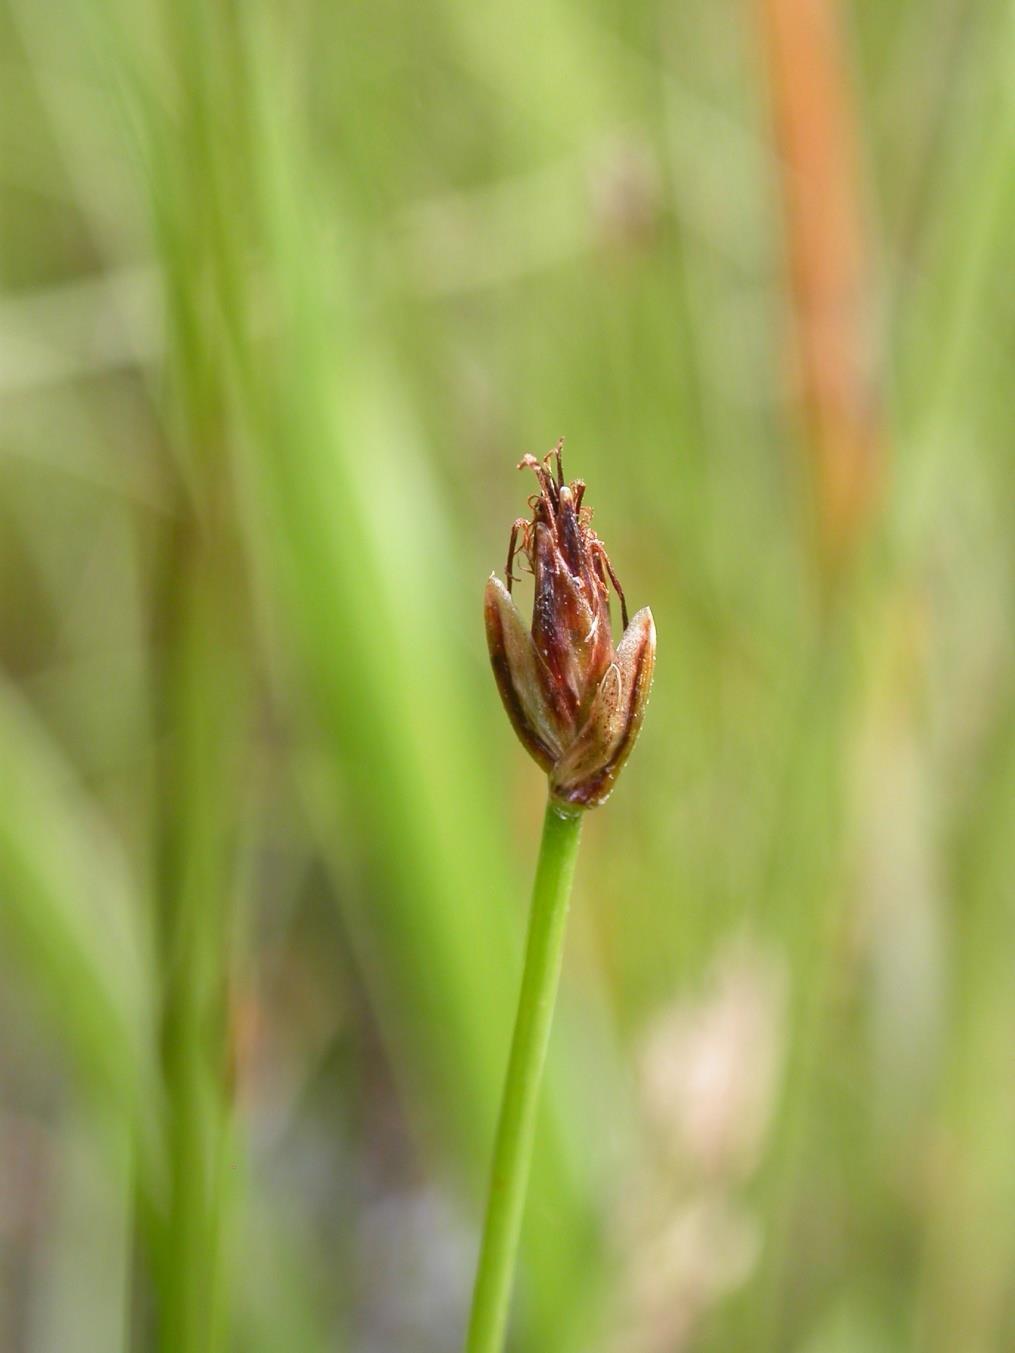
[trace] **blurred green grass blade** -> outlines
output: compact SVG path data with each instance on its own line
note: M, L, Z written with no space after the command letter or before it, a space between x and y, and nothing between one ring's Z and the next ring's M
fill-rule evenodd
M1008 268L1008 247L1015 210L1015 5L1005 0L978 14L979 33L973 46L975 97L970 97L952 132L952 163L942 175L939 191L947 197L938 215L946 224L936 254L925 262L925 273L903 314L899 342L900 388L901 482L893 503L897 540L905 556L918 553L937 514L951 505L950 479L964 470L963 456L972 452L978 406L993 387L980 376L997 340L994 325L984 321L1002 294L996 283Z
M162 645L159 655L158 686L165 723L157 817L159 894L164 982L162 1044L168 1106L171 1200L158 1273L161 1286L160 1341L167 1353L205 1353L230 1346L233 1322L230 1255L231 1161L236 1146L231 1107L231 982L235 965L233 907L237 886L236 833L245 791L248 685L240 655L249 636L228 476L229 439L225 328L206 284L210 269L224 268L231 241L224 236L214 159L214 89L209 72L211 18L200 5L166 5L163 12L182 111L170 132L155 101L143 95L143 121L148 128L153 220L164 273L169 346L167 415L179 473L177 520L162 563L158 601Z
M171 1197L160 1275L162 1286L161 1339L167 1353L205 1353L227 1346L231 1299L225 1288L229 1161L233 1144L227 1100L231 907L233 890L232 857L240 760L238 749L244 706L228 617L223 612L222 543L213 531L211 542L192 524L181 529L167 579L171 597L165 678L168 725L160 804L160 889L163 918L164 1006L162 1039L168 1103Z
M475 716L462 670L467 651L456 645L481 591L459 575L454 535L426 473L417 434L372 322L361 313L353 278L358 242L343 236L337 256L324 250L316 233L314 180L295 129L276 111L290 103L259 44L248 83L260 181L253 199L261 209L279 333L267 354L238 353L241 406L251 419L248 452L260 530L273 544L261 557L270 566L312 702L327 736L339 785L352 790L353 815L385 882L352 922L384 945L387 1004L398 1011L399 1033L438 1091L443 1130L466 1147L475 1171L492 1129L516 981L502 956L518 947L517 881L504 856L497 827L497 803L473 735ZM534 1238L533 1281L567 1321L556 1281L564 1268L576 1282L587 1224L559 1153L552 1144L543 1152L543 1196L556 1200L553 1227ZM276 381L266 400L266 368ZM337 314L327 308L332 293L340 299ZM361 906L355 895L342 894L347 905Z
M465 584L456 569L453 524L445 520L426 472L410 419L369 324L353 332L356 303L347 260L329 258L307 227L314 199L298 172L299 152L279 141L277 120L260 122L261 163L275 171L263 191L271 276L278 289L281 330L269 361L278 378L273 405L263 402L263 368L249 364L241 398L256 413L249 444L261 530L273 544L264 552L316 714L329 740L340 796L351 790L352 820L380 871L369 899L341 892L353 929L384 949L382 1004L395 1011L403 1065L424 1067L430 1096L447 1137L463 1146L474 1174L490 1136L516 981L503 955L518 952L516 875L507 865L497 830L497 805L470 729L476 722L460 669L467 653L455 642L475 598L478 635L480 586ZM541 1154L543 1199L555 1198L553 1223L533 1238L533 1282L545 1292L544 1319L567 1319L559 1283L577 1281L586 1223L558 1152L552 1145ZM336 270L345 306L336 321L324 306ZM260 91L273 87L270 75L250 81Z
M263 175L259 203L263 211L280 331L269 358L277 380L266 401L263 373L248 359L241 396L255 415L246 463L273 548L267 555L317 712L331 738L335 771L353 784L361 826L386 845L385 870L397 884L390 895L379 889L378 904L396 908L407 944L391 946L390 958L411 964L405 978L418 990L421 977L464 1041L454 1049L445 1071L463 1087L495 1083L488 1056L501 1040L482 1017L506 985L492 954L499 952L511 899L510 876L496 840L494 808L468 737L471 696L456 667L464 657L455 639L463 624L462 603L481 595L456 574L451 524L444 522L393 373L385 369L372 325L357 328L358 306L351 271L357 241L342 239L338 258L328 257L315 233L314 202L298 141L287 142L265 106L257 125ZM262 67L250 83L265 92L273 87L273 75ZM330 315L322 298L335 293L341 302L337 316ZM419 971L423 944L430 977ZM477 1101L466 1092L461 1108Z
M1012 806L1015 801L1015 701L1010 698L989 729L987 750L959 816L953 842L951 877L952 896L953 978L937 1127L949 1164L926 1202L927 1223L918 1306L920 1346L938 1353L960 1346L972 1353L989 1353L1006 1346L1011 1320L1010 1301L1015 1245L1015 1173L1012 1169L1011 1144L1015 1136L1015 1093L1012 1082L1012 1031L1015 1027L1015 981L1011 970L1015 945L1015 836L1012 831Z
M43 998L54 1031L75 1058L85 1084L117 1104L138 1136L147 1188L157 1191L162 1180L157 1125L159 1099L154 1063L153 971L141 914L117 850L44 729L5 680L0 680L0 763L5 768L0 795L0 925Z

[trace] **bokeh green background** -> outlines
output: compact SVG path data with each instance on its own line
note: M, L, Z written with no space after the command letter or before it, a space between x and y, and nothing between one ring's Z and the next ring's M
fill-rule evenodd
M586 823L520 1276L513 1347L547 1353L983 1352L1015 1348L1015 712L1011 664L1015 139L1015 12L1007 0L843 4L839 12L867 259L865 370L878 407L884 490L831 584L811 508L813 452L792 391L792 295L760 6L590 3L1 0L0 185L0 1347L15 1353L254 1350L445 1353L461 1341L543 796L541 777L512 738L487 669L480 596L531 486L512 467L563 435L633 609L651 603L660 635L656 683L642 739L610 803Z

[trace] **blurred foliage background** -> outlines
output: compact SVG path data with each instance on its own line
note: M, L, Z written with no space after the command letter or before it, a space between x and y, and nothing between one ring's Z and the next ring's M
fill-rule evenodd
M1009 1L723 0L716 5L219 0L0 0L0 270L0 1347L13 1353L253 1350L448 1351L461 1341L542 803L542 778L513 740L488 672L479 599L531 487L512 467L566 433L569 474L582 476L633 609L651 603L660 635L656 684L641 743L610 804L587 822L524 1247L512 1346L544 1353L875 1353L1015 1348L1015 710L1012 681L1015 143L1015 10Z

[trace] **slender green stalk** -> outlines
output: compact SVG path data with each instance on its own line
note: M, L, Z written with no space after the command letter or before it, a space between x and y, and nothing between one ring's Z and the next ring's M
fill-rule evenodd
M242 691L231 657L230 637L223 620L224 562L217 550L190 527L180 530L169 555L168 581L174 590L167 622L166 706L170 720L160 808L165 979L163 1042L168 1113L170 1197L160 1276L161 1349L166 1353L213 1353L228 1343L222 1321L226 1267L221 1238L226 1222L229 1121L227 1077L226 997L232 880L230 792Z
M550 800L547 805L534 885L521 989L495 1143L486 1214L465 1353L498 1353L502 1349L532 1153L541 1080L548 1045L560 973L569 898L580 837L582 813L568 813Z

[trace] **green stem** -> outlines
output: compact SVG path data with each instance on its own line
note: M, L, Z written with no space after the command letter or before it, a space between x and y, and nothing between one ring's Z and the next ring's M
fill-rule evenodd
M166 581L173 594L165 603L165 693L167 730L160 811L165 974L163 1039L169 1159L169 1203L161 1252L159 1307L162 1353L212 1353L226 1346L227 1336L219 1321L226 1267L222 1247L228 1140L227 1041L227 995L232 878L230 796L243 698L234 662L235 643L223 618L228 574L218 546L195 523L180 519L167 561Z
M521 989L496 1138L485 1222L474 1289L466 1353L499 1353L503 1344L532 1152L542 1072L547 1050L560 972L569 898L580 837L581 813L570 814L551 800L547 805L534 886Z

